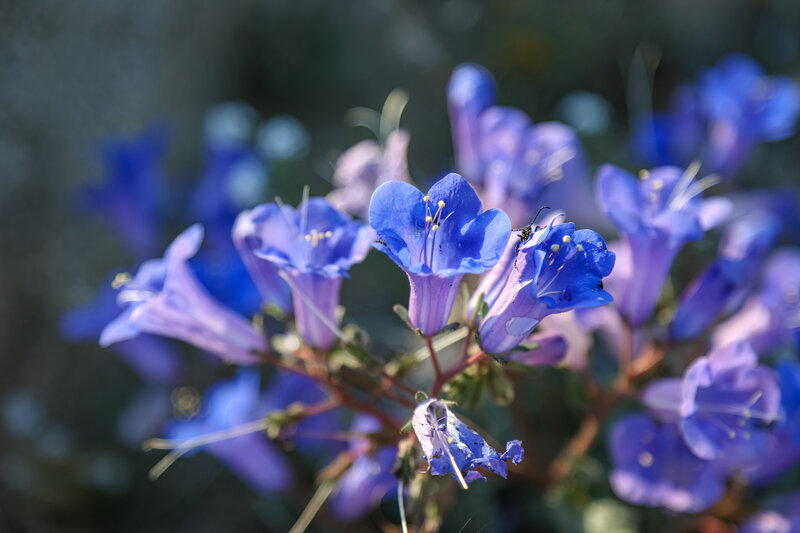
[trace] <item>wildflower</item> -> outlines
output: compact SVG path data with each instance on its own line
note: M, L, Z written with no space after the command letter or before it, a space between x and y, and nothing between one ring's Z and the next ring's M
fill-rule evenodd
M602 289L602 279L613 270L615 255L608 251L602 237L590 230L576 230L573 223L556 224L554 219L549 226L535 233L520 249L511 272L500 293L480 325L480 341L485 351L492 353L506 353L521 343L544 317L582 307L594 307L604 305L612 301L611 295Z
M745 293L756 277L759 269L767 253L777 240L780 232L780 224L776 217L769 214L757 212L732 222L723 238L718 256L712 263L682 294L671 325L671 332L675 339L697 338L726 308L734 308L740 305Z
M518 351L511 352L509 355L509 360L531 366L555 365L565 360L568 348L567 341L563 336L555 332L544 332L534 334L527 338L525 343L534 346L532 350L524 352Z
M781 76L767 76L755 61L745 55L733 54L723 58L717 66L703 70L695 83L681 86L674 92L670 111L647 118L638 124L634 134L634 144L639 156L649 164L670 164L685 165L695 158L701 160L704 172L718 173L725 177L735 174L759 143L784 139L793 134L800 109L800 89L795 81Z
M785 495L776 499L770 504L769 509L758 513L744 522L738 530L742 533L790 533L800 530L800 493L795 493Z
M506 478L508 471L505 461L510 460L516 465L523 459L524 451L519 440L507 441L505 452L501 455L478 434L470 429L462 422L440 401L432 399L416 407L413 417L413 427L432 474L437 475L451 475L458 480L464 489L468 488L467 484L475 480L486 478L476 469L480 467Z
M410 284L409 318L412 324L428 337L446 326L462 275L469 273L481 273L497 263L510 235L510 222L506 214L496 208L481 213L482 206L473 188L458 174L448 174L434 185L425 196L411 184L395 181L383 184L374 192L370 206L370 223L378 235L376 247L385 253L407 273Z
M336 162L333 179L335 189L326 197L337 209L365 219L368 217L370 199L376 188L387 181L399 181L410 182L407 161L407 153L410 137L407 131L400 129L389 134L383 147L373 140L362 141L342 154Z
M585 181L585 170L579 138L571 128L556 122L532 124L528 116L520 110L495 105L496 93L491 75L479 65L465 64L455 68L448 87L448 101L457 169L478 190L478 194L486 206L503 209L510 217L514 225L528 224L532 215L541 205L552 205L565 209L570 198ZM546 196L547 190L558 182L568 182L568 187L560 190L566 194Z
M604 165L598 170L596 183L598 202L601 208L614 222L622 233L624 242L629 252L629 265L620 264L620 274L625 271L629 277L618 282L619 290L614 295L619 310L632 325L639 326L651 315L675 257L686 242L702 239L705 229L724 215L729 205L721 201L704 201L700 194L718 181L713 176L694 181L698 169L695 165L684 171L676 167L661 167L642 172L642 179L638 180L626 171L612 165Z
M101 347L136 337L143 332L180 339L232 362L243 364L252 364L260 362L259 352L266 351L266 341L247 320L216 302L199 282L187 263L188 259L195 255L201 243L203 235L202 226L195 224L179 235L168 248L163 259L155 259L144 262L133 279L122 276L117 280L120 290L116 300L124 309L121 315L106 326L100 337Z
M301 203L297 209L273 204L261 205L239 216L243 226L238 225L234 231L241 250L258 246L255 260L244 251L245 262L257 278L269 279L270 274L258 260L265 260L284 273L291 282L296 324L303 339L311 345L321 349L329 349L336 340L335 330L338 326L336 311L339 301L339 291L342 280L352 265L364 260L374 239L374 232L367 226L334 209L328 201L322 198L311 198ZM243 227L247 230L238 233Z
M677 422L686 443L695 455L706 460L724 458L728 463L743 466L750 466L762 461L770 443L770 433L764 427L778 419L780 407L780 392L778 376L773 370L759 365L757 356L748 343L738 342L713 351L707 356L697 358L685 371L683 378L665 378L650 384L643 393L643 402L665 419Z
M718 501L725 493L725 472L718 463L704 460L694 455L685 443L678 428L673 424L660 424L644 414L634 414L619 420L612 429L608 442L608 447L613 467L609 477L611 487L620 498L634 504L653 507L662 506L677 512L696 512L706 509Z

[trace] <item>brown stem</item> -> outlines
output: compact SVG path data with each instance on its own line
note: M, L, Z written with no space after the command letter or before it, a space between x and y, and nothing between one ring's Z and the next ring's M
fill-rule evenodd
M436 377L436 383L440 382L442 377L442 373L441 368L439 364L435 349L434 350L433 342L431 337L426 337L426 341L434 368Z

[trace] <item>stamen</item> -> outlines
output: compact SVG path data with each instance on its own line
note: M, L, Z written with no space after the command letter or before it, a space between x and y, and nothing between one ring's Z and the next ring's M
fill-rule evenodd
M647 468L653 465L654 459L651 453L646 451L644 451L639 454L638 459L639 464L643 467Z
M442 200L440 200L437 204L440 209L444 208L445 206L445 202Z
M426 195L423 197L423 201L427 203L428 202L430 201L430 196Z
M126 284L131 281L132 277L130 273L126 272L121 272L116 275L111 284L112 288L118 290Z
M645 169L641 169L639 172L639 177L641 180L645 180L649 177L650 173L649 171Z
M428 223L432 222L433 218L432 216L428 215L425 218L425 222Z
M434 224L432 227L432 231L434 231L434 232L438 230L439 226L438 224Z
M655 179L652 184L652 188L655 190L659 190L663 188L664 184L663 180L659 179Z
M558 252L560 249L560 245L558 244L552 244L550 248L552 252Z
M582 244L578 244L576 245L576 249L578 252L582 252L584 249L583 245Z
M562 239L562 242L565 243L569 243L573 240L572 239L570 235L564 235Z
M326 239L327 238L331 238L333 234L332 231L328 230L330 231L326 231L324 235Z

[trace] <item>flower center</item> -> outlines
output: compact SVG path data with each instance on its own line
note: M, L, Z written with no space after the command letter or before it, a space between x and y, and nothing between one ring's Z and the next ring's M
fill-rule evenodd
M442 216L446 204L443 200L439 200L436 204L436 211L432 211L431 200L430 196L426 195L422 198L425 204L425 214L423 238L423 244L418 258L433 271L434 263L436 236L441 224L445 222L452 212L446 216Z

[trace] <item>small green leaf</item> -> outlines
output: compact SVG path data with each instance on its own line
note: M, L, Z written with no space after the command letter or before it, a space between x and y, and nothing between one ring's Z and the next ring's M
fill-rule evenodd
M421 391L417 391L415 395L415 401L419 404L426 403L424 402L428 401L428 396L425 392Z

